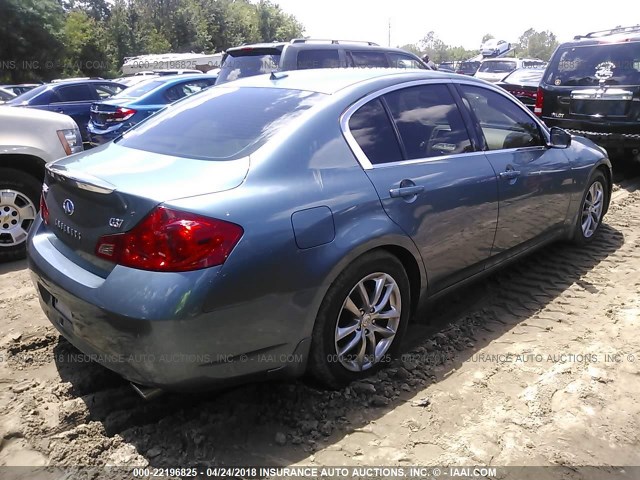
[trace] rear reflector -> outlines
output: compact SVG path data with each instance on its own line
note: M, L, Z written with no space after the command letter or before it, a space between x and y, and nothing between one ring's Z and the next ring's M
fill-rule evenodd
M150 271L173 272L190 271L223 264L244 233L242 227L229 222L158 206L130 231L119 234L102 236L98 241L95 251L97 256L124 266Z
M534 114L541 117L542 113L544 100L544 95L542 89L538 87L536 96L536 100L534 108Z
M136 109L132 109L124 107L119 107L114 111L93 111L92 114L100 114L104 115L104 123L119 123L127 120L137 113Z

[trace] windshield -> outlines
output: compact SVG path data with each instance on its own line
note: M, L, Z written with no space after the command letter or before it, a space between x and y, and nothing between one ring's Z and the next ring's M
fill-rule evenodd
M253 49L249 50L243 50L229 53L223 62L220 70L216 84L219 84L237 79L261 74L270 73L279 68L280 56L280 51L275 49Z
M556 52L547 71L546 82L555 85L582 86L597 85L601 83L614 85L629 84L640 84L640 42L629 42L618 44L587 46L579 46L561 49Z
M490 61L484 62L480 65L479 72L494 73L507 73L515 70L516 66L516 62L510 61Z
M156 80L148 80L125 89L120 92L112 98L137 98L164 84L164 81Z
M519 69L513 72L503 79L503 82L511 84L526 85L533 85L537 86L539 84L543 74L544 74L544 69L528 69Z
M128 132L117 143L123 146L161 154L205 160L230 160L243 157L255 151L277 132L290 126L291 122L322 99L324 95L312 92L270 88L232 88L218 87L188 98L151 117Z

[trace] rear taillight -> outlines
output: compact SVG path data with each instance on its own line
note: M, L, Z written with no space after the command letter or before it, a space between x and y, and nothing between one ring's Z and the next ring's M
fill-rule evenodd
M544 95L542 89L538 87L535 100L536 99L535 103L534 110L535 115L540 116L542 115L543 104L544 100Z
M40 200L40 213L43 220L45 224L49 225L49 213L45 198L45 196L44 191L41 195Z
M145 270L169 272L190 271L223 264L243 234L242 227L228 222L162 207L157 207L130 231L119 234L103 236L98 241L95 251L97 256L124 266Z
M137 111L133 109L122 107L118 107L114 112L110 112L106 113L105 121L109 123L117 122L122 122L127 120L137 113Z

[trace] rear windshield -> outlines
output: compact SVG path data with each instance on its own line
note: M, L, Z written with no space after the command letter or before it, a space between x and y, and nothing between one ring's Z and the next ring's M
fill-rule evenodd
M519 69L513 72L503 79L504 84L505 83L523 85L538 85L544 73L544 69L534 69L522 68L524 69Z
M308 91L262 88L235 88L217 87L177 103L130 130L117 143L123 146L161 154L205 160L231 160L251 154L282 128L286 128L305 111L322 99L324 95Z
M150 81L152 80L147 80L125 89L118 93L114 98L137 98L164 84L165 82L160 80Z
M615 85L627 84L634 85L640 84L640 42L629 42L620 44L602 44L594 46L579 46L560 49L556 52L547 71L545 82L556 85L579 86L597 85L601 83Z
M275 49L253 49L249 50L244 50L229 53L222 64L216 83L219 84L238 79L271 72L278 69L281 55L279 50Z
M513 71L516 67L516 62L510 61L493 61L489 62L483 62L479 68L479 72L496 73L507 73Z

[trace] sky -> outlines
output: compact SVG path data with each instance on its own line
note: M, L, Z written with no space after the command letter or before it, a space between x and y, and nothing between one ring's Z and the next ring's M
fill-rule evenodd
M399 46L416 43L432 30L448 45L465 47L469 49L479 48L483 35L489 33L508 42L514 42L530 27L538 31L551 30L561 41L570 40L574 35L611 28L619 25L626 26L640 23L640 8L635 0L624 0L617 3L621 8L606 8L606 3L597 3L592 0L554 0L543 2L549 7L543 7L540 1L519 2L494 0L384 0L272 0L287 13L293 14L306 28L305 35L318 38L373 41L381 45L388 45L389 25L391 21L391 46Z

